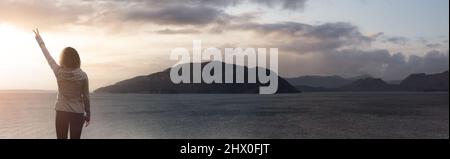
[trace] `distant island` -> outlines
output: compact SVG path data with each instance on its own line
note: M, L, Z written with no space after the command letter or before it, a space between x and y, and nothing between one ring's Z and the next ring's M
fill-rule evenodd
M298 89L307 92L319 92L340 91L349 92L372 91L419 91L423 92L442 91L449 91L449 71L444 71L446 72L435 74L413 74L409 76L405 79L400 81L389 81L387 82L381 79L372 77L365 75L353 78L345 78L338 76L305 76L296 78L292 78L286 79Z
M249 68L244 66L234 65L234 74L237 67L244 67L245 79L245 83L234 83L230 84L220 83L216 83L208 84L203 82L198 84L190 83L186 83L176 84L171 81L170 76L170 68L163 71L144 76L140 76L125 80L112 85L100 88L94 91L94 93L132 93L155 94L258 94L260 86L265 86L265 84L259 83L248 83L247 75L250 69L258 69L256 68ZM278 89L277 93L300 93L300 91L298 90L283 78L278 76ZM232 65L221 62L222 68L225 69L225 65ZM202 68L210 62L206 62L201 64ZM192 68L193 63L184 65L191 65ZM224 81L225 75L222 76ZM226 71L222 70L223 74ZM269 70L265 69L267 73Z

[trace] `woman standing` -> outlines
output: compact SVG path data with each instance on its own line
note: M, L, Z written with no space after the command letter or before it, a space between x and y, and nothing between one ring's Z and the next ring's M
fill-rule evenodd
M70 128L70 139L80 139L83 126L86 122L86 127L89 125L91 112L90 114L89 84L88 77L86 73L80 69L80 58L78 53L74 48L68 47L63 50L60 56L59 66L49 53L39 33L38 29L33 30L36 39L45 57L56 77L58 86L58 94L55 106L56 114L56 119L55 123L57 138L60 139L67 139Z

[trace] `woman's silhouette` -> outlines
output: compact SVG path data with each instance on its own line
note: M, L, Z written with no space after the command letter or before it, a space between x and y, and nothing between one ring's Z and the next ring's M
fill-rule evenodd
M60 55L60 65L58 65L49 53L39 33L39 29L33 30L36 39L45 57L56 77L58 86L58 94L55 108L56 112L56 119L55 123L57 138L60 139L67 139L69 130L70 128L70 139L80 139L83 125L86 121L86 127L89 125L91 112L90 111L89 82L86 73L80 69L80 59L76 50L70 47L65 48Z

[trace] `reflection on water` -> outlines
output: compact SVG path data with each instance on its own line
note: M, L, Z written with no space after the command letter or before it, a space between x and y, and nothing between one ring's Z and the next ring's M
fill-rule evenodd
M448 93L306 93L291 95L148 95L126 94L122 95L106 94L92 94L92 124L83 131L82 138L246 138L445 138L449 139L449 102ZM55 93L0 93L0 138L55 138L53 105L56 97Z

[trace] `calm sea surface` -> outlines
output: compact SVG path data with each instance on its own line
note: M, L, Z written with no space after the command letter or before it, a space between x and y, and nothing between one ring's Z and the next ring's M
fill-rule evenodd
M189 138L317 138L444 138L449 139L449 93L304 93L293 95L151 95L127 94L92 94L92 124L83 130L82 138ZM54 117L55 119L54 104L56 93L0 93L0 138L55 138Z

